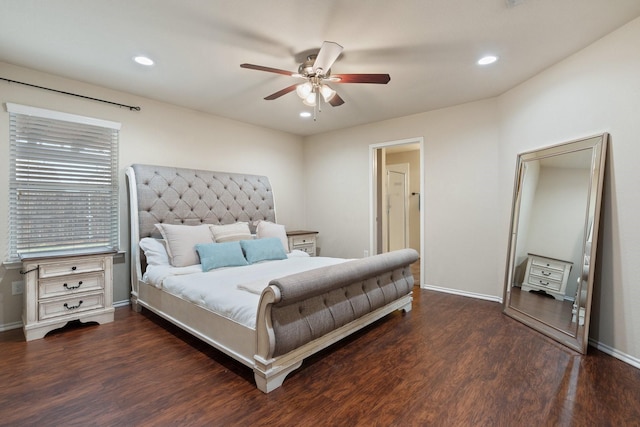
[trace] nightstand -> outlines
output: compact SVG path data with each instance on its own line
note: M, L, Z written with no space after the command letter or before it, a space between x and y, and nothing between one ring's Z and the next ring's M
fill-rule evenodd
M559 300L564 300L567 283L570 271L572 267L572 262L551 258L533 254L528 254L528 259L524 281L521 287L523 291L541 290Z
M31 259L23 261L23 269L25 276L23 319L24 334L27 341L42 338L50 331L65 326L69 321L76 320L83 322L94 321L100 323L112 322L114 318L114 311L112 300L113 253L50 258Z
M299 250L303 251L307 253L311 256L316 256L316 236L318 233L317 231L299 230L286 231L290 251L291 250Z

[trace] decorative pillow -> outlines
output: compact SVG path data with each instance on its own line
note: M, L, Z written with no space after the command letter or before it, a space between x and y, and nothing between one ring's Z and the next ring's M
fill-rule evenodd
M163 240L148 237L140 240L139 245L140 249L143 251L148 265L170 265L169 257Z
M215 241L219 243L224 242L243 240L252 238L247 222L235 222L237 223L222 225L209 225Z
M289 258L304 257L310 257L310 256L307 252L300 250L295 249L291 251L287 254L288 259Z
M182 267L192 265L199 264L199 259L195 247L197 244L208 243L213 243L213 239L208 225L206 224L196 226L184 225L160 224L155 225L161 233L166 242L169 258L172 266L177 267Z
M283 247L286 253L290 252L288 244L288 239L286 233L285 226L280 224L276 224L268 221L259 221L256 228L256 238L260 239L264 238L275 237L280 239Z
M273 238L267 238L251 240L242 240L239 242L244 252L246 260L251 264L262 261L286 259L287 257L281 242L279 238L271 237Z
M218 268L225 267L249 265L247 261L244 257L239 241L231 241L231 242L199 244L196 245L196 251L198 252L202 266L203 271L207 271Z

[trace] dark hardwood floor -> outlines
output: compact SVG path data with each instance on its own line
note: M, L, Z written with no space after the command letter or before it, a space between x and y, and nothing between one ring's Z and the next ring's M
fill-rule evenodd
M23 426L141 426L189 425L368 426L416 425L455 426L640 426L640 371L591 347L585 357L565 348L501 313L498 303L415 289L414 310L407 314L397 312L306 361L301 368L286 379L282 387L267 395L255 389L252 371L146 311L139 315L127 307L116 309L116 322L103 325L77 325L49 334L46 338L25 343L21 329L0 333L0 425Z

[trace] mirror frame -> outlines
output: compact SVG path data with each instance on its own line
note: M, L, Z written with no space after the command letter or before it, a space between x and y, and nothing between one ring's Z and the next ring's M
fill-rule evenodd
M519 321L553 339L581 353L585 354L587 350L592 297L594 280L602 195L607 147L609 136L607 132L593 136L518 154L515 173L512 207L503 300L503 313ZM587 286L584 322L582 326L577 319L575 336L552 325L544 320L527 313L511 305L511 289L514 278L518 222L520 211L520 203L521 187L523 180L525 162L571 153L586 149L592 149L589 193L582 245L582 255L590 255L588 276L586 285L583 280L579 286ZM591 245L589 254L586 253L587 245L587 236L589 232L589 218L592 218Z

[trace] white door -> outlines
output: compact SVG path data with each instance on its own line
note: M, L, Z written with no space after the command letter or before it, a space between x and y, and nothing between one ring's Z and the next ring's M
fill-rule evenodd
M387 165L387 241L387 250L390 251L409 247L408 235L409 231L408 190L409 163L403 164Z

